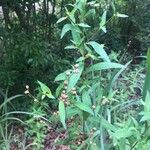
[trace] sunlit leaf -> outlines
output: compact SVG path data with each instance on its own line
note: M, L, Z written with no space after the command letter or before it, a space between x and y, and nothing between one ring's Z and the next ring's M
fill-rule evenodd
M63 17L61 18L56 22L57 24L67 19L67 17Z
M125 18L129 16L128 15L117 13L114 15L117 17Z
M66 79L66 73L64 72L62 73L60 73L60 74L56 76L55 81L62 81Z
M106 19L107 11L104 11L104 12L101 19L100 25L100 29L102 29L105 34L107 32L106 27Z
M54 99L54 96L52 94L50 89L48 88L50 87L48 87L43 83L39 81L38 80L38 84L39 84L41 89L43 93L43 95L45 95L49 98Z
M77 49L77 47L73 45L68 45L70 46L67 46L63 49Z

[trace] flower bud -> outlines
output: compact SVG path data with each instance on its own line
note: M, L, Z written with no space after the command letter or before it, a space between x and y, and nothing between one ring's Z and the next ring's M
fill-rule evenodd
M29 85L24 86L27 88L25 89L29 89Z
M29 90L27 90L23 93L25 94L29 94Z
M94 105L91 107L94 109L97 107Z
M65 87L66 86L68 85L68 81L66 79L64 82Z
M67 71L66 74L68 76L71 74L70 71Z
M74 67L75 68L77 69L79 66L79 64L75 64Z

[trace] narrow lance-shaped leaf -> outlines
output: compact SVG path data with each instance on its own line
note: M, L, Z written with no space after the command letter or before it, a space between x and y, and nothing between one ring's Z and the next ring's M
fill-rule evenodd
M73 40L78 47L80 45L82 40L80 34L81 32L79 28L77 27L79 26L72 26L71 31L73 39Z
M90 28L90 26L89 25L84 23L81 23L77 25L84 28Z
M60 120L64 128L67 129L65 119L66 121L66 113L65 106L63 101L60 101L59 104L59 112Z
M105 34L107 32L106 27L106 19L107 11L104 11L104 12L101 19L100 25L100 29L102 29Z
M64 48L65 49L77 49L77 47L73 45L69 45Z
M75 69L71 75L69 81L67 89L67 93L68 92L75 86L79 79L81 75L84 68L84 64L85 63L81 62L78 64L78 68Z
M86 72L93 71L97 71L109 69L116 68L123 68L124 66L120 64L116 63L106 62L100 62L102 63L98 63L94 65L89 68L88 69Z
M93 115L93 111L91 107L90 109L90 106L84 103L78 101L78 102L75 103L75 107L76 106L83 111L87 112Z
M117 12L114 16L122 18L124 18L128 17L128 15L122 14L121 14Z
M61 34L61 40L63 38L66 33L72 29L72 25L70 24L65 24L63 27Z
M56 22L57 24L67 19L67 17L63 17L61 18Z
M109 94L113 92L111 91L115 82L121 74L128 66L132 61L130 61L123 66L125 67L121 67L121 68L118 72L118 69L115 69L112 75L109 83L107 88L108 90L106 91L110 93ZM108 93L107 92L107 94L108 94Z
M63 71L65 72L58 74L60 75L57 75L54 81L56 82L57 81L62 81L66 80L67 76L66 77L66 73L72 71L70 70L66 70L68 71Z
M101 45L98 43L94 41L89 42L87 43L92 46L95 51L99 54L104 61L110 62L109 56L107 54L104 49L104 45L102 43Z
M146 112L150 112L150 93L148 91L145 99L144 110Z
M145 100L147 93L148 91L150 94L150 48L148 49L147 58L147 72L145 82L143 89L143 100Z

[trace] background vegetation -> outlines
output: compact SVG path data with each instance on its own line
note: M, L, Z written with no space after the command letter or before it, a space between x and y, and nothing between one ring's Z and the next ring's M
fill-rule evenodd
M149 114L150 108L149 103L150 99L150 53L148 50L150 43L150 8L150 0L48 0L1 0L0 3L0 94L0 111L1 115L0 122L0 149L9 150L20 150L31 149L40 150L47 149L89 149L94 150L98 149L105 150L137 150L141 149L146 150L149 148Z

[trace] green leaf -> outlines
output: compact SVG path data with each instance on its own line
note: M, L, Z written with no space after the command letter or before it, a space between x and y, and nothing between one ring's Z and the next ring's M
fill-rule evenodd
M146 77L143 89L143 100L145 100L147 93L148 91L150 94L150 49L149 47L147 54L147 70Z
M81 32L78 26L76 25L74 26L72 26L71 31L73 40L78 47L81 43L82 41L80 34Z
M6 100L0 104L0 111L2 108L3 107L8 103L13 100L19 97L22 97L24 95L16 95L9 98L6 98Z
M117 130L117 128L106 120L106 119L99 115L98 116L98 117L93 116L95 117L91 117L88 119L92 122L99 123L97 124L101 123L103 127L107 130L109 130L113 131L113 132Z
M77 115L79 110L75 107L74 106L72 107L73 106L68 107L70 106L66 107L66 114L67 118L70 118L76 115Z
M84 28L90 28L90 26L89 25L84 23L81 23L77 25Z
M59 73L61 74L57 75L54 81L56 82L57 81L64 81L66 78L66 72L62 72L64 73Z
M77 49L77 47L73 45L68 45L70 46L67 46L63 49Z
M81 62L85 60L85 57L81 57L77 59L76 62Z
M56 22L57 24L67 19L67 17L63 17L61 18Z
M128 127L130 128L126 128L118 129L114 134L114 136L118 139L125 138L129 137L133 135L133 133L136 133L137 132L136 128L132 127Z
M90 41L92 42L88 42L87 44L91 45L95 51L99 54L104 61L110 62L109 56L107 54L104 49L104 45L102 43L101 45L98 43L94 41Z
M42 82L38 81L38 85L39 84L41 89L43 93L43 95L45 95L49 98L54 99L54 96L52 94L50 89L44 84Z
M79 102L74 103L76 104L74 105L83 111L87 112L93 115L94 114L92 108L90 108L90 106L84 103L77 101Z
M79 67L78 66L77 72L73 72L70 77L69 79L67 91L68 92L74 87L80 78L81 75L84 68L84 64L85 63L82 62L78 63Z
M109 69L116 68L123 68L124 66L120 64L116 63L106 62L100 62L102 63L98 63L96 64L91 66L86 72L93 71L97 71Z
M57 75L54 81L56 82L57 81L62 81L66 80L67 76L66 77L66 72L70 72L72 70L68 69L70 70L64 71L65 72L58 74L60 75Z
M63 27L61 34L61 40L63 38L66 33L72 29L72 25L70 24L65 24Z
M88 91L87 90L83 90L82 95L82 100L85 104L92 105L91 103L91 99Z
M140 122L149 121L150 121L150 112L140 112L140 115L142 115L142 117L140 121Z
M144 111L146 112L150 112L150 93L148 91L145 99Z
M109 94L113 91L111 91L112 89L114 84L123 71L125 70L132 61L130 61L123 66L125 67L121 67L121 68L118 72L118 68L116 71L115 69L112 75L109 83L107 88L108 90L106 91L110 93ZM107 92L107 94L108 94L108 93Z
M66 119L66 113L65 106L63 101L60 101L59 104L59 112L60 120L64 128L67 129L65 121Z
M100 29L102 29L105 34L107 32L106 27L106 19L107 11L104 11L104 12L101 19L100 25Z
M114 15L117 17L125 18L129 16L128 15L117 13Z
M63 88L64 88L64 83L63 83L59 84L59 86L57 88L55 93L56 97L59 97Z

